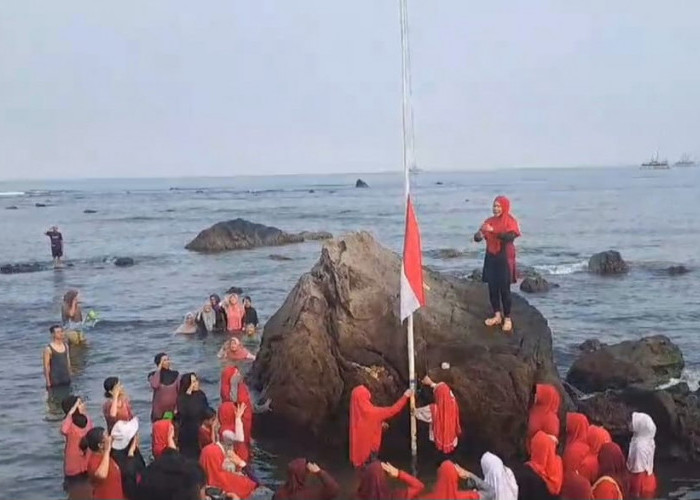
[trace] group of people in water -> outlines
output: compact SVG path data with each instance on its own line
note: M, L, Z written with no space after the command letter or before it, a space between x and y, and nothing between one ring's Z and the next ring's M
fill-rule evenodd
M223 300L216 294L212 294L209 298L197 312L188 312L185 316L182 324L177 328L175 333L188 335L195 334L205 335L209 333L234 333L244 331L248 336L252 336L256 333L259 323L257 312L253 306L251 296L245 296L241 302L238 294L232 293L225 296Z

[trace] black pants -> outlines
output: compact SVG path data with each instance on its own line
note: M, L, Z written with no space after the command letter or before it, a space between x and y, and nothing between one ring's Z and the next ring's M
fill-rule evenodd
M489 294L489 298L494 314L501 311L505 317L509 317L511 313L512 300L510 288L512 279L510 267L505 254L493 255L487 252L484 263L483 276L483 281L488 284Z

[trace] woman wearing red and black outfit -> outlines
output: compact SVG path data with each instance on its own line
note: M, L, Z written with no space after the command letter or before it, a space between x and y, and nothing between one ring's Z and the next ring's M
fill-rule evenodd
M488 218L474 236L475 242L486 241L486 252L482 276L482 280L488 284L490 301L493 311L493 316L484 321L487 326L501 325L504 332L512 332L512 321L510 317L512 302L510 288L511 284L516 282L515 248L514 240L521 235L518 222L510 213L510 201L504 196L498 196L493 203L493 217Z

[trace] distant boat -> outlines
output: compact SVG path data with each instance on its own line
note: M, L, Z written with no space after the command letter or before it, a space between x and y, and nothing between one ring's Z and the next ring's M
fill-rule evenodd
M642 169L669 169L670 167L667 160L659 160L658 150L656 155L652 157L649 161L642 163Z
M675 168L676 167L692 167L696 165L696 162L687 154L685 154L681 156L680 160L674 163Z

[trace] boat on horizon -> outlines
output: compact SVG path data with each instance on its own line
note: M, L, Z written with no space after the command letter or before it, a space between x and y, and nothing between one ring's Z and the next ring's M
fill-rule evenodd
M676 167L691 167L696 166L696 162L687 154L683 154L679 160L679 161L675 162L674 165Z
M659 156L658 151L649 161L642 163L641 167L644 169L670 169L670 167L667 160L659 160Z

